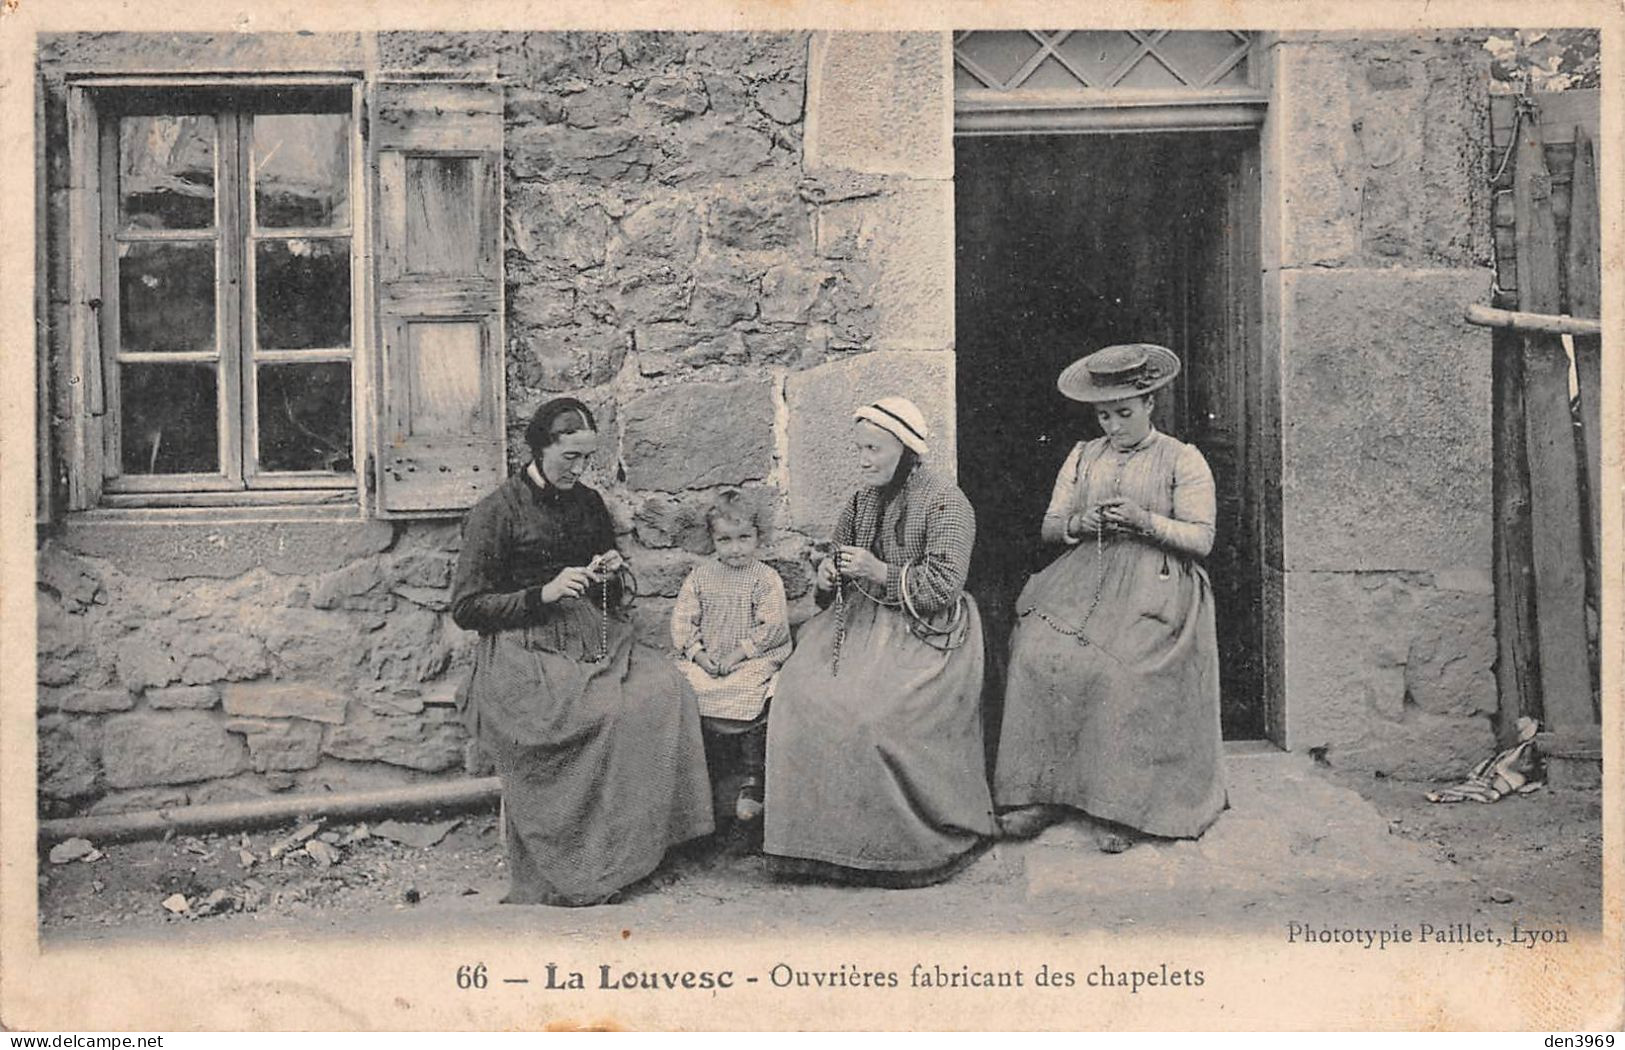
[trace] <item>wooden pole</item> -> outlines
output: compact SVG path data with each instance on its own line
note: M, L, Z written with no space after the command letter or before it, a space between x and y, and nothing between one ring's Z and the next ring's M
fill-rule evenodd
M1501 309L1475 303L1468 306L1464 313L1464 319L1475 326L1554 334L1567 334L1573 336L1600 336L1601 326L1600 321L1561 315L1553 315Z
M492 776L376 791L315 796L289 796L242 802L184 806L104 816L39 821L37 838L42 846L72 838L83 838L98 844L156 837L170 831L192 834L273 826L302 818L323 817L345 819L436 811L456 811L483 808L501 797L501 779Z
M1570 409L1568 356L1558 336L1541 332L1522 333L1525 421L1530 485L1536 620L1543 719L1548 730L1587 726L1593 722L1584 610L1585 589L1578 459ZM1560 277L1556 227L1551 198L1551 181L1538 124L1526 123L1518 143L1514 179L1519 306L1527 312L1553 314L1560 311Z
M1540 703L1534 609L1533 544L1530 528L1530 481L1528 467L1522 365L1522 338L1508 329L1492 331L1493 451L1492 485L1495 520L1493 535L1497 653L1496 673L1499 698L1498 738L1502 746L1511 746L1516 741L1519 716L1540 714Z
M1587 513L1585 521L1588 559L1586 590L1589 606L1600 614L1601 545L1602 437L1601 337L1599 324L1597 333L1576 334L1572 344L1579 391L1582 449L1581 473ZM1568 312L1578 317L1601 318L1601 258L1597 176L1592 141L1583 126L1576 126L1567 261ZM1595 721L1600 722L1600 668L1592 663L1592 691Z

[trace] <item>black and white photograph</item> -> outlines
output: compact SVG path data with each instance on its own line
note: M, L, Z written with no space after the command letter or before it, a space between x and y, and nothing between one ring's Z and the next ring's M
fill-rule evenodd
M1619 4L822 5L236 4L6 1L0 14L5 572L0 1023L10 1030L1015 1029L1605 1030L1625 1024L1620 937L1621 409L1621 182Z

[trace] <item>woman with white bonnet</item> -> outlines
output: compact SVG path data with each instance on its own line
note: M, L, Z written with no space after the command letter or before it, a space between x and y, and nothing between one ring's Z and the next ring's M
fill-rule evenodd
M857 409L854 419L856 463L861 483L839 512L830 549L821 551L814 570L820 612L802 627L795 650L782 668L768 730L764 848L776 873L903 887L940 882L964 866L993 832L991 798L985 775L979 704L984 664L981 622L975 604L963 590L975 536L975 512L953 481L927 466L929 431L920 409L904 397L885 397Z
M1057 381L1063 395L1090 405L1104 435L1076 444L1060 470L1041 528L1042 539L1060 550L1054 561L1030 579L1017 601L995 782L1004 836L1024 839L1069 816L1089 819L1102 851L1120 853L1141 837L1196 838L1210 826L1227 803L1221 768L1218 662L1212 589L1202 562L1214 542L1215 490L1209 467L1198 449L1156 430L1151 419L1156 396L1180 371L1175 353L1153 344L1126 344L1098 350L1067 367Z

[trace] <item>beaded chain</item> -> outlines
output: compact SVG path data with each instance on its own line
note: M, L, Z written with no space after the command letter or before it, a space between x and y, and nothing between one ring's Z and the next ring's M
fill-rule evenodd
M845 581L841 569L841 552L838 547L833 554L835 560L836 590L834 602L835 610L835 632L832 649L832 677L838 677L840 660L847 624L847 606L845 594Z
M1092 601L1075 629L1058 622L1039 608L1032 609L1046 624L1059 633L1073 638L1081 645L1087 646L1091 643L1083 631L1101 601L1103 590L1105 566L1103 555L1105 530L1102 523L1098 523L1095 532L1096 578ZM1119 456L1115 461L1112 485L1112 498L1120 495L1124 457ZM1086 501L1088 494L1088 479L1090 463L1081 464L1081 472L1078 482L1077 491Z

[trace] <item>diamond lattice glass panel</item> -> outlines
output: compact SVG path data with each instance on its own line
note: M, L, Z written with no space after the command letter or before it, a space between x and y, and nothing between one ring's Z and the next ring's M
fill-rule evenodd
M348 136L349 118L343 114L262 114L253 118L255 218L260 227L342 227L348 224L349 142Z
M1076 90L1082 86L1076 76L1052 56L1049 56L1025 79L1021 86L1024 90L1049 91Z
M1209 87L1245 87L1248 83L1246 48L1251 45L1248 34L1233 31L1081 30L1068 32L970 31L957 36L955 46L955 91L1058 91L1109 88L1191 91Z
M1079 31L1071 34L1055 48L1087 79L1089 86L1109 86L1109 77L1141 46L1130 34L1120 31Z
M1182 88L1188 86L1176 76L1153 54L1148 54L1134 64L1132 68L1118 80L1114 87L1132 90Z
M1245 41L1228 31L1177 31L1168 34L1154 47L1158 54L1172 64L1182 80L1191 85L1204 84Z
M1242 57L1233 67L1214 82L1214 86L1231 88L1236 87L1246 87L1250 85L1248 57Z
M214 350L216 345L215 280L215 243L209 240L123 243L118 245L120 349L125 352Z
M349 362L260 365L257 378L258 456L262 471L316 471L349 472L352 468L351 439L351 383Z
M219 471L218 416L216 370L213 364L125 364L120 367L121 463L123 474L150 474L215 473Z
M127 229L208 229L215 222L215 118L204 115L152 115L124 117L119 122L119 209L121 225Z
M968 34L958 46L958 51L1002 86L1013 86L1009 82L1039 49L1040 45L1028 31L976 31Z
M258 346L265 349L347 348L351 342L350 242L348 238L268 238L257 241L255 256L255 278Z

